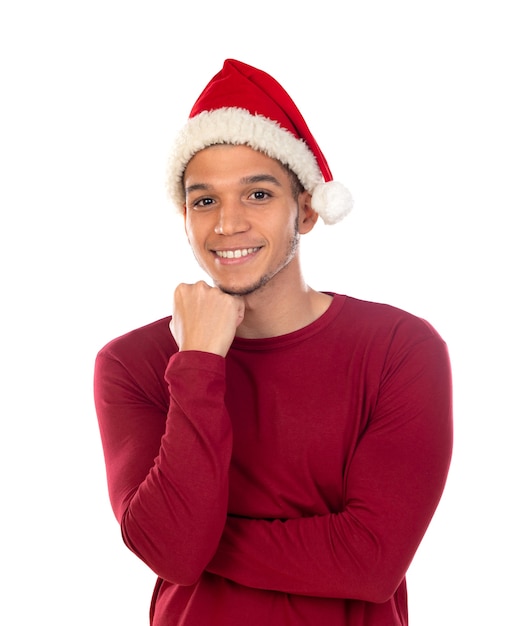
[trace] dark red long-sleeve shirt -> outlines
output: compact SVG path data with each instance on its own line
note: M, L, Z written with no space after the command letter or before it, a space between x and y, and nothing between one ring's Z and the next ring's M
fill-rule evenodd
M442 495L450 460L452 441L451 381L448 354L444 342L428 323L396 308L337 295L324 315L306 328L280 337L253 340L236 338L226 358L203 352L178 352L165 318L110 342L98 355L95 374L95 398L105 455L110 498L127 545L159 576L151 607L151 626L194 625L247 626L324 624L328 626L390 626L407 624L405 574Z

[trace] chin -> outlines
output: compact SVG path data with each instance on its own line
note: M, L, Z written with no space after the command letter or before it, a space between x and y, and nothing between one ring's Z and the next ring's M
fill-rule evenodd
M229 295L238 296L246 296L256 292L262 289L268 282L268 278L263 278L255 283L246 285L237 285L217 284L217 286L220 290Z
M220 290L225 293L229 295L238 296L246 296L251 294L255 292L259 288L253 287L241 287L231 286L217 285Z

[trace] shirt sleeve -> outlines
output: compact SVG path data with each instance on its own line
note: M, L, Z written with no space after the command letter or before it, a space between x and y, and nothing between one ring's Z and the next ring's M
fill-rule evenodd
M385 364L375 409L353 455L346 480L344 501L340 512L285 520L263 520L229 517L217 552L208 567L209 571L250 587L311 596L349 598L382 603L392 596L402 580L440 500L448 471L452 446L452 399L450 367L446 345L439 337L433 337L408 348L392 349Z
M103 350L97 357L95 369L95 400L105 458L110 498L126 544L137 555L160 577L181 584L194 584L215 552L226 520L228 496L228 471L232 447L232 429L224 404L225 380L225 365L223 357L199 352L181 352L171 356L165 375L170 397L168 407L160 406L141 384L145 376L137 373L109 350Z

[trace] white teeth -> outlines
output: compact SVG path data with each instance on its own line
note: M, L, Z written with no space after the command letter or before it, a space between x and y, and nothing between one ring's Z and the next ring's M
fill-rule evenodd
M239 258L247 256L249 254L256 252L260 248L256 247L254 248L250 248L234 250L221 250L215 252L218 257L231 259L234 258Z

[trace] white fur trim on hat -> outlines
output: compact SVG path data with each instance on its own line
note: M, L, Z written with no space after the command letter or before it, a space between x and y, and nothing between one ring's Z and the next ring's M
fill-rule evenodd
M188 163L197 152L212 145L223 144L246 145L279 161L290 168L297 176L304 189L313 195L312 205L326 224L336 223L350 211L352 206L351 196L345 187L335 181L325 182L321 173L315 157L304 141L295 137L292 133L283 128L276 122L261 115L253 115L245 109L233 107L225 107L209 111L204 111L189 120L177 137L169 162L167 186L170 196L177 207L182 213L185 200L183 179L184 171Z

